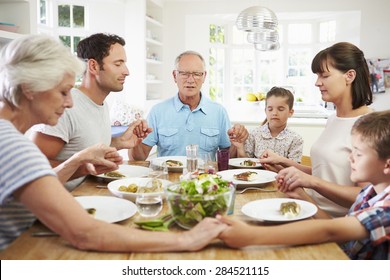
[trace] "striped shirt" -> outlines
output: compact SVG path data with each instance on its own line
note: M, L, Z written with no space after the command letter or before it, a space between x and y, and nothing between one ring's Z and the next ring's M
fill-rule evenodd
M4 249L34 222L35 218L33 214L19 202L14 199L13 194L16 190L41 177L49 175L56 176L47 159L34 144L30 141L22 134L7 120L0 119L0 250Z
M372 185L368 185L360 192L355 202L350 209L348 215L356 217L371 235L367 239L350 242L344 245L345 250L351 259L379 259L390 260L390 185L378 195Z

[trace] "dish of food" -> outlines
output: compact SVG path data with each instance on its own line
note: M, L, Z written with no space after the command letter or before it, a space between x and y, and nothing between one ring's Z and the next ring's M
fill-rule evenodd
M242 169L232 169L228 170L217 172L217 174L221 175L222 179L226 180L231 181L238 186L243 185L247 186L248 185L258 185L275 181L275 177L277 176L277 173L271 171L265 170ZM250 174L249 178L247 178L251 180L243 180L244 177L248 177L248 174ZM241 178L242 179L237 179L237 177Z
M186 167L186 160L187 160L185 156L169 156L165 157L160 157L154 158L151 160L151 164L158 167L163 167L164 164L166 164L168 168L169 171L174 172L181 172L184 170L182 169Z
M172 184L172 182L167 180L162 179L144 178L137 177L135 178L129 178L117 180L110 182L107 187L111 193L118 197L130 200L134 202L138 196L143 195L159 195L164 196L164 188Z
M150 172L154 171L152 169L145 167L141 166L129 165L119 165L118 169L114 171L102 174L96 175L96 177L105 179L116 180L126 178L138 177L147 176Z
M308 218L316 214L318 208L313 204L309 202L301 200L286 198L273 198L271 199L265 199L252 201L246 204L241 208L241 212L247 216L254 219L263 221L282 222L286 222L299 220ZM291 203L293 202L298 205L299 205L300 209L299 213L295 215L287 215L283 214L280 210L281 206L285 203Z
M90 209L94 209L93 215L95 219L101 220L109 223L113 223L121 221L129 218L133 216L137 212L137 208L135 204L127 200L109 196L80 196L75 198L81 205L85 209L90 212Z
M172 215L179 226L186 229L190 229L203 219L206 217L214 217L218 214L225 215L231 205L235 189L233 184L214 175L211 174L200 179L189 180L185 180L167 187L165 190L167 201Z
M300 204L299 204L294 201L291 201L287 202L281 203L280 208L280 213L286 217L287 218L292 218L298 216L301 210Z
M239 181L253 181L257 179L258 174L256 172L252 171L248 171L239 173L233 175L233 178Z
M262 164L261 164L257 158L231 158L233 159L229 159L229 165L235 168L247 168L245 169L252 168L263 168Z

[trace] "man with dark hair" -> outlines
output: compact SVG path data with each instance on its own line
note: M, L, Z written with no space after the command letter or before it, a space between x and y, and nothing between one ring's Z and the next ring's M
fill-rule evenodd
M151 131L147 127L146 121L136 120L139 124L134 131L129 129L120 137L112 138L108 106L104 99L112 92L122 91L124 82L129 73L126 63L127 59L124 47L125 43L124 39L116 35L98 33L81 40L77 48L77 55L86 62L86 69L80 87L72 89L72 97L75 105L70 109L66 110L56 126L40 125L33 127L31 138L46 156L54 167L66 160L75 153L98 143L110 145L118 149L131 148L138 144ZM89 172L83 165L70 177L75 180L67 182L66 187L70 190L79 184ZM96 172L101 173L111 171L104 166L96 166ZM114 159L120 164L122 158Z

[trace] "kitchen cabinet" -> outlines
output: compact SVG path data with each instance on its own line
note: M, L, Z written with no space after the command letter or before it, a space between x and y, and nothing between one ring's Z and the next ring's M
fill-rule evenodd
M162 4L154 0L146 0L145 28L146 52L146 100L153 100L161 98L162 91L161 89L162 85L163 67L163 15Z
M0 22L3 22L15 24L18 28L16 32L12 32L0 30L0 47L12 40L23 35L20 34L29 34L36 33L37 12L37 1L33 0L0 0Z

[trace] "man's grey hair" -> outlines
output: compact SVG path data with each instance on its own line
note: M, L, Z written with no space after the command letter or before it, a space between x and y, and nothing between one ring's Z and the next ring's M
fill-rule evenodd
M175 60L175 66L174 64L175 69L178 69L178 65L182 57L188 55L194 55L199 57L202 62L204 69L205 67L205 61L203 57L200 53L199 53L195 51L190 50L186 51L177 56L177 58Z

